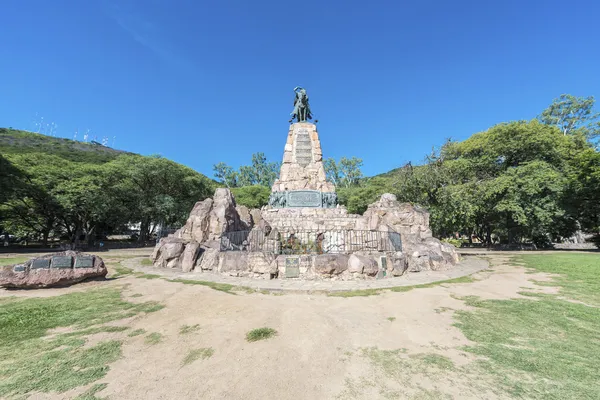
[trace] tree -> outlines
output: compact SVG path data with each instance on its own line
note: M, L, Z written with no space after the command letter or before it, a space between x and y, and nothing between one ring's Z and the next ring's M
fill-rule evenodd
M570 135L579 132L589 138L597 137L600 133L600 113L593 110L595 102L594 96L586 97L577 97L567 94L562 94L559 98L554 100L552 104L546 109L542 113L538 118L544 123L550 125L557 126L564 135Z
M237 188L232 189L237 204L245 206L249 208L260 208L265 205L267 205L271 191L269 187L258 185L253 185L251 186L245 186Z
M258 185L267 187L271 187L278 176L280 167L280 163L276 162L268 162L264 153L259 152L252 155L252 160L250 165L242 165L237 172L232 168L221 162L213 166L214 173L220 183L225 184L228 188Z
M363 163L362 159L354 157L350 158L342 157L338 164L334 159L329 158L324 161L324 167L327 179L335 185L347 188L358 184L362 176L361 168Z
M341 183L341 173L336 162L334 158L328 158L323 161L323 165L326 173L327 180L337 186Z
M229 188L236 187L238 182L237 183L238 177L236 171L231 167L223 162L219 162L213 166L214 175L217 180L224 185Z
M148 238L153 225L183 223L190 210L196 202L204 199L212 194L212 185L204 176L189 168L158 156L145 157L134 155L123 155L106 165L110 175L118 178L112 188L115 192L114 197L126 204L129 211L129 220L141 223L139 240L144 241Z

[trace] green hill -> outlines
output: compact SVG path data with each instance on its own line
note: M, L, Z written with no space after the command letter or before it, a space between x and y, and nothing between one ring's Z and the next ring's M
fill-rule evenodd
M83 142L62 138L52 137L37 133L7 128L0 128L0 154L8 155L13 154L42 153L55 155L67 160L75 162L82 162L95 164L99 164L111 161L123 154L133 154L126 152L117 150L98 144Z

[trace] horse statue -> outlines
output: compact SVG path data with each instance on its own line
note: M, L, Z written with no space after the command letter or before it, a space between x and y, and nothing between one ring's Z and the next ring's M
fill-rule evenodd
M310 110L307 92L303 87L297 87L293 89L295 93L294 108L293 112L291 114L292 117L289 122L293 122L295 118L299 122L305 122L310 119L312 119L312 115Z

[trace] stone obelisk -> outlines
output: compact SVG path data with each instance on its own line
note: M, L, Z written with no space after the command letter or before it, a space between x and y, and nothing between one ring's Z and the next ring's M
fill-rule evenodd
M298 87L294 89L296 95L291 123L295 117L298 121L290 125L286 143L279 177L272 186L272 194L269 201L269 205L275 208L304 207L321 207L329 208L337 206L337 197L335 193L335 187L332 183L327 181L323 161L321 146L316 125L307 120L312 118L308 102L308 97L305 90Z

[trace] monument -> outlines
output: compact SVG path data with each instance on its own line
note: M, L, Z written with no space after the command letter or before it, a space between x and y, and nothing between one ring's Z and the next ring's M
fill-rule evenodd
M349 214L345 207L338 204L335 186L326 177L320 140L316 124L310 122L312 115L306 90L296 86L293 112L283 152L283 160L278 178L273 184L268 204L259 210L236 205L234 197L228 189L217 189L213 198L196 203L185 225L174 234L160 240L155 249L152 258L155 266L180 269L185 272L191 271L216 273L265 279L379 279L402 275L407 271L437 270L450 268L458 262L458 256L453 246L433 238L429 225L429 213L425 210L407 203L399 203L393 194L383 194L380 200L370 205L363 215Z

